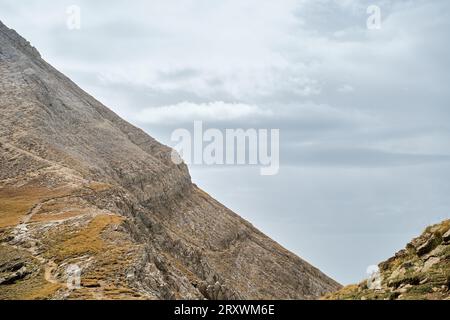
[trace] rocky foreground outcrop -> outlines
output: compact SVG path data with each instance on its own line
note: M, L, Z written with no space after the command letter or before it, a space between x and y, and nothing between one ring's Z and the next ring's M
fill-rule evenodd
M44 61L33 47L15 32L0 24L0 299L282 299L313 299L338 289L340 285L303 260L286 250L192 184L185 164L176 165L170 160L171 149L160 144L142 131L124 121Z
M370 279L359 284L345 287L335 293L327 295L324 299L355 299L362 300L385 299L391 300L396 299L433 299L437 300L450 299L450 219L438 224L427 228L422 235L414 239L402 250L396 253L395 256L379 264L379 272L373 275Z

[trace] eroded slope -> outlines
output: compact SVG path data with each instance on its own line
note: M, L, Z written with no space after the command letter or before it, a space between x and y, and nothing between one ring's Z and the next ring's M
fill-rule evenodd
M235 299L296 299L315 298L339 288L338 284L307 263L283 248L192 184L186 165L174 165L170 159L171 150L120 118L45 62L36 50L17 34L0 23L0 185L0 298L115 299ZM73 289L70 283L72 266L81 269L81 287Z

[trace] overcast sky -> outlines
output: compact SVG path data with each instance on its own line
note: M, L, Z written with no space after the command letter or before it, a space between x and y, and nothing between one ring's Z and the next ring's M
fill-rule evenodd
M226 1L194 0L162 1L0 0L0 20L23 35L37 47L45 59L114 111L164 143L172 145L170 134L176 128L192 128L193 120L203 120L209 128L279 128L281 137L281 170L277 176L260 176L257 167L191 167L193 181L283 245L342 283L356 282L366 277L366 268L392 255L428 225L450 217L450 43L450 0L368 0ZM69 30L66 25L68 5L78 5L81 10L81 30ZM381 9L381 30L367 29L368 5L378 5Z

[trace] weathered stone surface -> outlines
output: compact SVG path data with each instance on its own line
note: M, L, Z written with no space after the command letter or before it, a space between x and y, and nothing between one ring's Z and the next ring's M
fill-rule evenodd
M449 289L450 279L450 248L448 243L442 241L444 235L450 231L450 220L446 220L439 224L428 227L422 235L412 240L406 247L406 249L400 251L393 257L384 262L379 265L380 270L379 277L381 284L378 288L369 287L367 280L357 285L347 286L336 292L328 295L324 298L331 299L360 299L364 300L373 299L450 299L450 293Z
M443 241L448 242L450 242L450 230L448 230L442 237Z
M417 247L417 253L419 256L424 255L428 253L438 246L440 244L441 240L438 236L434 235L431 235L423 244Z
M171 150L120 118L44 61L36 50L16 33L0 23L0 190L0 222L1 260L9 261L13 254L23 256L29 273L9 286L0 285L0 298L113 299L304 299L315 298L339 288L337 283L298 257L286 250L192 184L188 170L184 164L176 165L170 160ZM81 269L81 287L74 289L66 284L72 277L69 271Z

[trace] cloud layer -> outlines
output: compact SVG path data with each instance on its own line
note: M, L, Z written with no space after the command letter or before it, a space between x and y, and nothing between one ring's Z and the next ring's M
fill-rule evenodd
M426 225L450 215L448 196L450 189L450 116L448 84L450 80L450 46L448 40L450 2L446 0L365 0L201 1L143 1L123 2L75 0L52 1L48 0L0 0L0 18L36 45L46 59L119 114L169 145L170 132L179 127L191 128L193 120L204 120L206 126L221 128L278 128L281 134L281 170L279 176L263 179L251 168L192 168L193 180L281 242L342 282L354 282L363 277L367 266L389 256ZM66 7L77 4L81 10L81 30L66 29ZM381 8L381 30L367 30L367 7L374 4ZM351 266L343 262L351 259L356 262Z

